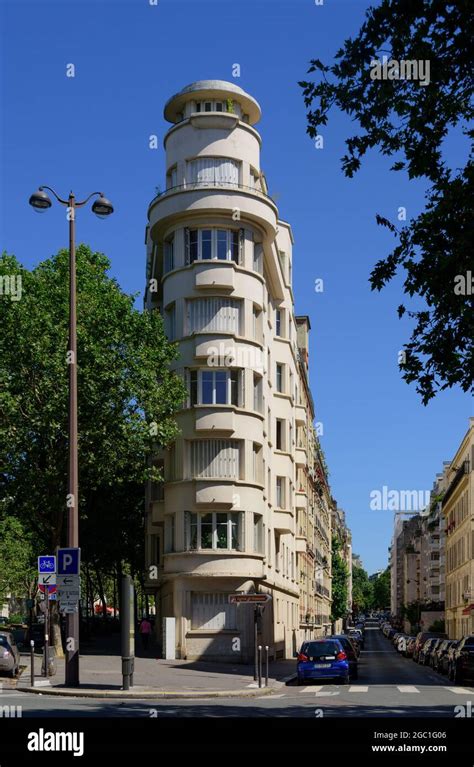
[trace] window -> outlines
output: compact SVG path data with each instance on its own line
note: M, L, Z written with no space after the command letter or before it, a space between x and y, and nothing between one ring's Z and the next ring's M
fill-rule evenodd
M174 238L169 238L171 239L165 241L164 246L164 271L168 272L174 269Z
M254 541L253 544L254 548L254 552L259 553L263 553L264 538L263 533L263 519L262 515L254 513L253 518Z
M167 173L166 178L166 185L167 189L177 186L177 167L176 165L170 169Z
M276 450L285 450L285 438L284 421L281 419L276 419Z
M228 603L228 594L200 593L194 592L191 597L191 628L197 630L233 630L237 628L236 611L236 605Z
M262 446L254 442L253 447L253 465L252 470L253 480L259 484L263 484L263 455Z
M160 536L156 534L150 535L150 565L159 566L161 562L161 553Z
M185 229L186 251L186 263L189 264L199 260L220 260L233 261L237 264L241 262L241 257L244 237L243 230L213 229Z
M194 406L202 404L218 404L239 406L239 395L243 396L242 389L239 393L239 382L243 373L239 370L206 370L192 370L188 371L189 406Z
M252 335L255 340L261 343L263 339L262 316L262 312L258 307L254 305L253 307L252 324Z
M285 508L285 478L281 476L276 476L276 508Z
M222 184L239 185L239 178L240 162L229 158L223 158L204 157L188 162L188 167L187 178L190 184L195 183L217 185Z
M276 309L275 312L275 335L281 337L282 335L282 312L280 309Z
M190 442L191 451L190 469L192 477L208 477L238 479L240 476L240 449L239 442L235 440L214 440L199 440Z
M241 301L216 297L210 298L195 299L188 302L187 307L187 321L189 333L198 332L227 332L235 334L239 334L240 328L240 315Z
M175 305L174 302L171 306L166 309L165 314L165 331L167 336L170 340L174 340L176 337L176 312Z
M258 243L253 243L253 268L256 273L263 274L263 248L262 244Z
M217 550L221 549L230 550L242 550L242 512L205 512L201 513L185 512L185 540L186 550Z
M165 545L165 553L175 552L175 515L173 514L171 515L166 515L164 521Z
M277 362L276 367L276 389L278 393L283 393L285 388L284 383L284 365Z
M254 373L253 377L254 395L254 400L253 407L256 412L263 413L263 401L262 397L263 385L263 380L261 376Z

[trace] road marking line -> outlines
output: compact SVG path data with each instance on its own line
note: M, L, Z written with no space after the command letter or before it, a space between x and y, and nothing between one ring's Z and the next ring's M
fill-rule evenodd
M273 699L285 697L285 694L278 694L274 695L272 694L271 696L265 695L267 696L261 696L256 699Z
M321 697L336 696L340 694L340 692L317 692L315 696L316 697Z
M310 692L311 693L316 692L322 689L322 686L307 686L300 690L300 693L306 693Z
M456 694L472 694L472 690L470 690L466 688L460 687L445 687L444 689Z
M356 685L358 686L353 686L349 687L348 692L368 692L368 686Z
M421 692L414 686L410 685L403 685L401 686L397 686L397 688L400 692L405 693L417 693Z

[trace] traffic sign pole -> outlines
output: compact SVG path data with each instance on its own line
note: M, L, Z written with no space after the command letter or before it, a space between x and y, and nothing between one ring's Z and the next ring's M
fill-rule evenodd
M79 594L77 589L77 596L61 600L61 596L67 589L65 585L65 576L76 576L78 585L80 573L80 550L77 546L76 540L71 544L70 527L68 533L68 548L58 549L58 573L57 577L60 583L60 592L59 601L65 606L66 620L66 642L65 665L65 684L69 687L79 687L79 612L78 608Z

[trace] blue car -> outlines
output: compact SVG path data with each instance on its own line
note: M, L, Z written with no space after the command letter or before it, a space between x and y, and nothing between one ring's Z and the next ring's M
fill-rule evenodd
M302 685L310 680L333 679L338 679L344 684L349 684L350 672L349 661L341 642L337 639L330 639L322 638L304 642L297 656L297 684Z

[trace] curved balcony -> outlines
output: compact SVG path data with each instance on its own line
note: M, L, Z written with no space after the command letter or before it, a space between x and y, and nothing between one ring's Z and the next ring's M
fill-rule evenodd
M242 218L256 223L273 239L276 235L277 228L278 210L272 198L260 189L232 182L203 182L197 181L171 187L157 195L149 204L148 215L152 236L155 241L163 234L172 219L179 215L188 214L205 214L211 212L215 213L220 211L228 215L236 208L240 210Z

